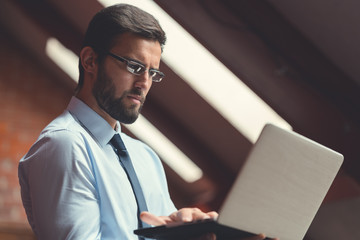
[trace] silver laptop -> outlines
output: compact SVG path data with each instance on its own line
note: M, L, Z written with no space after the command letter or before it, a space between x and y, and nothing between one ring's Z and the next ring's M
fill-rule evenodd
M178 226L162 226L140 229L133 231L137 234L145 237L159 239L184 239L210 232L216 233L218 239L229 239L235 237L248 237L260 233L264 233L270 238L276 237L282 240L302 240L334 179L343 161L343 156L336 152L292 131L285 130L268 123L264 128L260 136L249 154L219 212L219 218L215 221L204 221L188 223Z

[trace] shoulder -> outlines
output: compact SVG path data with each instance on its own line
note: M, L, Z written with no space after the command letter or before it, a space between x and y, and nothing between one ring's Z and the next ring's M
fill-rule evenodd
M74 120L70 114L65 112L53 121L42 131L40 135L36 141L22 160L22 162L27 161L32 161L48 163L50 162L62 164L66 164L66 159L73 159L80 158L85 155L86 149L86 131Z
M52 149L58 151L70 150L70 149L78 147L84 145L85 141L84 140L83 134L81 131L77 131L66 129L59 129L57 130L49 131L45 133L41 134L39 138L33 146L46 147L48 151Z
M78 158L81 152L83 152L85 148L85 143L81 134L82 133L61 129L63 130L49 131L41 135L38 139L32 146L28 152L23 159L29 161L35 161L59 163L67 163L66 159L71 159Z
M65 112L57 118L44 128L34 145L35 146L51 148L53 147L57 149L62 150L72 148L78 145L83 145L84 141L84 135L86 131L82 128L80 124L76 122L74 118L67 112Z
M81 132L82 127L75 119L70 113L69 111L65 110L63 113L53 120L44 128L40 134L39 138L43 137L43 136L60 133L60 136L62 133L60 132L64 131L65 133L68 132Z

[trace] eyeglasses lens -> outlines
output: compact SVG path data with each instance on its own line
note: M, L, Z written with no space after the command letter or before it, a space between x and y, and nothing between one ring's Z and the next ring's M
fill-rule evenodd
M155 82L159 82L163 79L164 75L163 73L153 70L150 70L150 75L153 81Z
M127 67L130 72L131 72L135 74L141 74L146 71L146 68L143 66L137 63L136 63L129 61L128 60Z
M139 75L145 72L146 71L146 67L138 63L131 61L127 61L127 67L128 71L134 74ZM149 74L151 78L154 82L159 82L163 79L164 75L164 74L156 70L150 69L149 72Z

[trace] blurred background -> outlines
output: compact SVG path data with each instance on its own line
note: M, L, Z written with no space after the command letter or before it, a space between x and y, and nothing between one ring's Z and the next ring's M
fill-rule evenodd
M1 98L0 119L0 239L35 239L30 229L22 206L17 175L18 160L24 155L46 125L66 108L77 82L77 57L87 25L93 15L103 7L118 2L129 2L151 13L158 19L168 35L168 42L164 50L161 69L166 75L166 79L152 87L140 119L136 124L124 127L127 133L146 142L158 152L164 164L172 197L177 207L195 206L205 210L219 209L237 173L265 123L270 122L295 131L345 155L344 164L327 195L305 238L309 240L334 239L360 239L360 140L360 55L359 0L314 0L310 1L292 0L149 0L129 1L82 0L1 0L0 5L0 94Z

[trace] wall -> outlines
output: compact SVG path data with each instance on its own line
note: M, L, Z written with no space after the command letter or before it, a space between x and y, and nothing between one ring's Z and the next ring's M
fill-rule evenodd
M19 160L27 151L31 145L37 138L40 132L49 122L63 111L67 104L73 91L67 87L54 77L44 71L36 59L32 59L26 50L19 48L15 42L0 29L0 97L1 101L0 114L0 239L26 239L25 235L29 235L29 226L27 223L25 212L22 206L17 174L17 168ZM18 238L13 237L13 233L19 234Z

